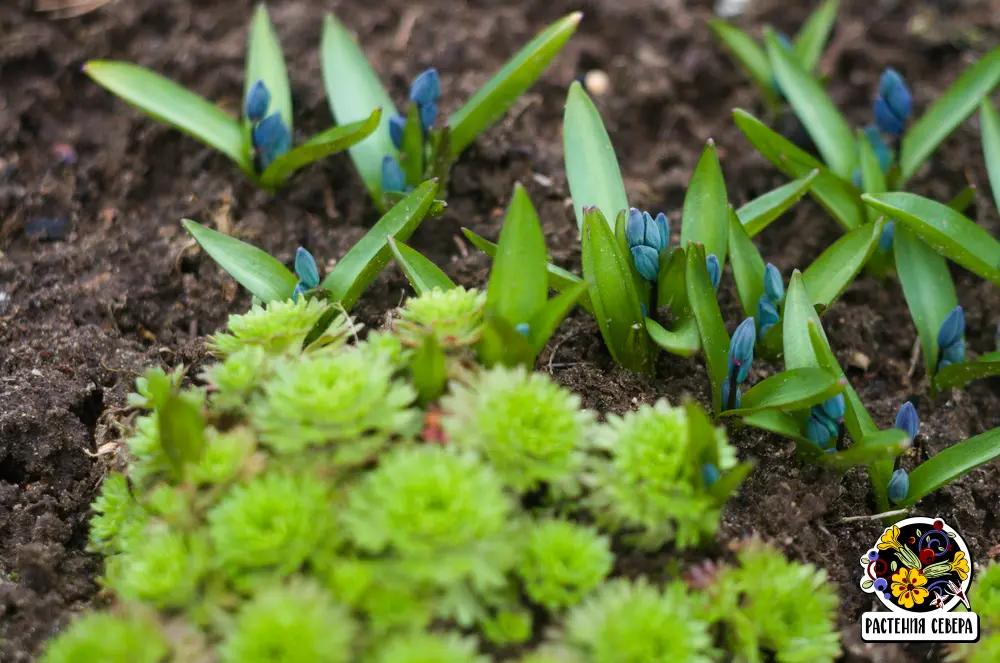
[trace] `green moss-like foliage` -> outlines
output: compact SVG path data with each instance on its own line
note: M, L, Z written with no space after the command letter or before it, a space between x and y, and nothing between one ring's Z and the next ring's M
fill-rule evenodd
M711 622L727 618L674 579L661 586L614 577L614 550L642 556L631 544L664 546L646 559L667 568L671 547L701 541L715 531L724 499L703 484L701 466L710 461L725 475L736 459L721 430L713 431L702 414L700 438L690 431L693 406L673 407L664 402L599 424L574 395L547 376L520 369L476 367L470 349L482 326L483 295L457 288L412 299L391 327L359 341L347 317L315 297L254 307L209 342L219 359L198 375L200 386L186 386L186 372L149 369L137 383L125 474L110 474L94 504L89 546L105 556L104 584L112 596L113 612L96 612L77 621L46 648L43 663L81 662L360 663L625 663L655 661L694 663L719 659ZM815 595L795 599L804 626L792 632L835 643L824 587L811 570L777 560L755 572L780 577ZM782 617L765 614L773 595L736 574L729 594L748 622L760 623L759 644L779 651L811 651L776 632ZM415 348L428 333L436 336L449 358L448 383L441 401L419 405L411 371Z
M968 597L973 610L979 615L981 636L980 642L952 645L947 661L966 663L991 663L1000 659L1000 563L991 562L983 569L978 571L968 591ZM961 605L957 610L965 610Z

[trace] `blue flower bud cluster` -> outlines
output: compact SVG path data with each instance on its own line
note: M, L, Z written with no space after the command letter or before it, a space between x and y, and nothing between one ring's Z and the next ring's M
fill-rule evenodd
M253 149L254 161L257 172L263 172L279 157L291 150L291 134L280 113L276 112L266 115L271 103L271 95L263 80L257 80L248 92L245 102L245 116L251 124L251 142Z
M440 77L436 69L431 68L419 74L412 82L409 93L410 102L416 104L425 140L436 122L438 114L438 103L441 93ZM383 158L382 169L382 186L384 191L393 191L408 192L413 186L407 186L405 175L397 159L389 154ZM402 149L403 139L407 122L407 117L399 113L389 118L389 129L390 137L397 150Z
M741 386L747 379L754 355L754 348L756 341L756 327L754 319L750 317L745 319L735 331L730 341L728 360L728 373L721 386L722 405L724 409L740 408L742 396Z
M905 431L911 440L915 439L919 430L919 419L915 407L911 402L907 401L902 405L897 413L894 428ZM891 502L896 503L903 501L908 493L909 481L907 471L897 467L891 476L887 488L887 496Z
M670 235L669 223L665 214L659 213L655 218L649 213L631 207L625 229L626 238L636 269L643 278L652 282L657 280L659 269L659 258L662 251L669 245Z
M912 95L901 75L895 69L887 68L880 78L878 95L873 106L873 111L878 129L894 138L899 138L904 132L912 110Z
M783 300L785 293L782 275L778 269L772 264L768 263L765 268L764 283L764 293L760 297L757 308L757 319L759 326L759 333L762 338L773 325L777 324L780 320L779 308Z
M830 442L839 440L846 410L846 404L843 394L838 395L818 405L812 407L806 425L806 436L814 443L825 451L834 451L837 449L831 447Z
M293 301L297 301L298 297L305 294L308 291L318 287L320 280L318 269L315 259L305 248L299 247L297 250L294 264L295 272L299 279L293 292Z
M938 370L948 365L963 362L965 358L966 349L964 337L965 327L964 311L961 306L958 306L947 315L938 332L937 341L939 352Z

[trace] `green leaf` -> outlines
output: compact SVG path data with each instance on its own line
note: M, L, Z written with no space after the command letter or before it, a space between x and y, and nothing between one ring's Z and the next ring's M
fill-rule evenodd
M382 204L386 210L397 204L406 197L407 193L399 191L393 191L382 193ZM435 199L432 203L427 213L426 218L438 218L442 216L448 207L446 201ZM439 184L439 192L441 188Z
M810 194L847 231L864 224L865 215L859 200L861 192L848 181L837 176L816 159L765 125L752 115L738 108L734 113L734 120L740 130L761 154L784 174L794 178L805 177L815 170L820 170L809 190Z
M434 130L431 136L433 148L430 158L430 177L437 177L439 181L439 188L443 191L447 190L453 162L451 147L452 143L452 131L447 125L439 129Z
M546 265L549 288L564 293L584 282L581 278L562 268L549 263ZM462 228L463 235L477 248L482 251L491 258L495 258L497 251L497 245L485 239L466 228ZM593 310L588 293L578 302L587 312L593 315Z
M675 355L685 357L695 356L700 348L700 341L698 327L695 319L691 317L683 321L672 330L668 330L651 318L645 318L646 329L652 341L661 348Z
M533 344L536 355L542 351L554 332L576 304L587 294L589 284L581 282L574 285L547 302L531 319L529 325L530 331L529 336Z
M966 69L955 83L933 103L923 116L908 128L901 141L899 158L900 172L897 188L901 189L945 139L974 112L981 102L1000 82L1000 47L996 47L975 64Z
M157 417L161 444L175 478L179 480L183 478L185 466L198 461L206 448L205 424L198 406L189 399L173 392L166 400L162 407L158 410Z
M729 336L721 312L715 292L711 285L706 265L706 255L704 247L696 244L689 244L686 249L686 281L688 297L697 325L706 362L712 396L713 412L717 413L721 412L721 387L723 380L727 377Z
M961 389L972 382L983 379L1000 375L1000 358L985 361L983 356L976 361L970 361L947 365L935 374L933 380L933 387L935 392L940 392L949 389Z
M948 203L948 207L958 212L963 213L975 200L977 190L975 185L967 185Z
M984 98L981 104L980 111L981 139L986 166L995 206L1000 208L1000 116L989 98Z
M498 251L491 269L487 293L487 310L514 325L529 322L546 303L548 290L546 265L547 255L544 236L540 221L527 193L521 184L516 184L498 240Z
M83 71L97 83L119 97L127 103L153 118L168 125L225 154L248 174L253 175L253 168L241 122L198 95L148 69L126 62L92 60L86 63Z
M573 12L548 27L524 46L481 88L456 112L449 117L449 124L452 129L451 154L456 158L479 135L500 118L536 81L574 33L583 16L583 12Z
M620 211L629 209L618 161L605 126L594 104L579 82L574 82L570 87L564 115L563 134L566 172L578 224L582 232L585 207L597 206L608 224L615 219Z
M447 359L445 354L439 343L435 334L428 334L414 354L410 364L410 374L412 382L418 393L420 404L424 406L436 400L444 393L448 378Z
M387 240L391 252L411 285L418 296L437 288L445 291L456 287L452 280L430 260L404 243L389 236Z
M857 442L879 430L855 391L848 381L831 348L821 324L816 321L809 321L808 330L812 347L817 360L818 366L831 373L845 384L844 392L846 409L845 424L853 440Z
M275 301L283 301L291 298L298 280L294 274L280 262L261 249L187 219L181 221L183 226L215 262L253 295L264 303Z
M818 328L822 328L802 275L798 270L794 270L790 280L782 312L783 348L786 370L819 366L816 354L813 349L809 334L809 323L811 319Z
M796 59L803 69L808 72L812 72L816 69L830 34L835 23L839 7L839 0L828 0L812 13L795 38L793 50Z
M271 95L271 107L280 113L291 134L293 134L293 118L292 99L286 63L277 34L270 20L265 2L260 2L256 7L250 28L247 47L243 102L247 99L250 89L258 79L263 81Z
M429 180L418 187L384 215L358 243L354 245L334 267L319 286L328 291L349 312L361 294L390 260L393 255L386 239L390 235L400 241L406 241L424 219L437 191L437 181Z
M418 106L411 103L406 118L400 154L400 163L404 173L406 183L410 186L415 186L424 180L424 130L420 119Z
M710 487L708 491L715 499L720 504L724 504L747 478L754 468L755 464L752 460L745 462L741 462L720 476L719 480Z
M669 308L673 324L671 329L666 328L658 322L649 318L645 319L646 327L651 339L660 347L677 356L693 356L700 348L700 339L698 327L688 299L686 284L686 259L684 250L678 247L673 249L666 258L661 255L661 264L658 276L658 296L657 309Z
M480 341L477 345L477 351L480 362L486 366L491 367L498 364L509 366L522 365L530 367L534 363L536 355L530 340L519 332L507 321L488 313L485 318Z
M815 458L820 454L817 446L803 434L801 424L791 415L783 411L775 409L764 409L742 415L741 419L743 423L749 426L770 432L795 441L804 455Z
M809 191L811 186L820 174L820 169L815 169L807 175L787 183L758 197L739 208L736 213L746 232L749 237L754 237L798 202Z
M908 450L913 445L905 432L898 429L892 428L887 430L874 432L844 451L823 454L818 458L822 464L842 470L861 465L869 465L874 463L887 461L891 463L893 459Z
M367 120L346 125L333 127L319 134L277 158L261 175L260 182L263 187L272 189L281 187L295 172L316 161L342 151L363 140L373 133L379 126L382 113L381 109L375 109Z
M796 61L795 57L778 42L772 31L765 38L768 55L776 76L786 97L832 172L845 179L850 177L857 160L854 134L846 120L834 104L818 81Z
M853 282L875 251L884 226L884 220L880 218L873 224L868 224L850 231L827 248L805 271L802 275L803 282L812 299L814 306L819 307L821 311L829 308Z
M922 498L979 466L992 461L1000 457L1000 428L995 428L982 434L958 443L943 450L914 469L909 475L909 491L905 500L897 505L900 509L912 505Z
M1000 244L990 233L962 214L941 203L906 192L894 192L879 194L864 194L863 200L885 214L907 225L911 231L940 254L1000 287Z
M333 15L328 15L324 22L320 57L323 80L331 111L338 124L347 124L363 120L379 107L383 110L379 128L369 136L350 148L350 155L371 196L377 205L381 204L381 164L385 155L399 156L391 140L388 126L390 118L398 113L389 95L350 32Z
M900 224L894 230L894 246L897 272L906 301L920 337L927 376L931 377L936 373L939 353L937 337L941 325L949 312L958 305L956 291L946 261L912 232L908 226Z
M715 255L722 265L725 261L727 246L729 218L729 207L724 179L714 142L710 138L693 173L687 188L682 213L681 246L688 246L692 241L703 244L707 255Z
M764 50L750 35L720 19L709 20L709 25L716 37L750 76L763 94L768 105L773 108L779 106L780 100L773 87L773 75L770 63Z
M815 367L787 370L772 376L758 383L744 393L740 408L723 413L729 415L740 415L763 409L776 409L790 411L804 410L830 399L845 390L843 382L826 370Z
M729 252L733 275L741 306L746 316L756 316L757 305L764 292L764 276L766 265L758 250L734 212L730 209L729 238Z
M589 289L596 320L612 357L626 369L641 372L648 372L652 366L652 358L638 298L626 259L621 253L616 239L611 228L598 208L590 207L585 212L582 239L582 263L584 278L591 284Z
M878 158L870 141L863 130L858 130L857 135L857 143L859 147L859 158L864 192L879 193L887 191L888 187L886 177ZM874 222L879 216L878 211L868 205L867 210L869 222Z

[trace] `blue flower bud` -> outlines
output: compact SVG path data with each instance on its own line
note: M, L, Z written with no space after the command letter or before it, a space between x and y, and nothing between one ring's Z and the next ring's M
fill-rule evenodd
M297 302L300 295L304 295L306 291L301 282L296 284L296 285L293 291L292 298L293 302Z
M721 267L718 259L714 253L707 256L706 262L706 266L711 284L713 289L717 292L721 281Z
M764 278L764 289L766 294L773 304L776 306L783 300L785 293L782 276L779 270L773 264L769 263L766 266Z
M418 75L411 84L409 100L420 105L429 104L436 104L440 97L441 91L439 74L435 68L430 68Z
M276 112L266 117L253 127L251 139L258 161L259 168L262 172L276 159L290 150L291 146L291 135L280 114Z
M297 250L294 264L295 272L299 278L302 285L307 289L311 289L319 286L319 275L317 265L312 255L304 247L299 247Z
M838 394L819 405L827 417L834 422L838 423L842 421L846 413L846 403L843 394Z
M826 448L830 439L831 434L828 428L822 420L814 414L810 414L806 424L806 437L822 449Z
M887 487L887 493L890 501L896 503L903 501L906 497L908 493L909 483L908 475L906 471L902 469L898 469L893 472Z
M894 221L887 221L884 226L878 241L878 248L880 252L885 253L889 251L893 246L894 234Z
M425 134L430 132L436 121L438 112L437 103L428 103L419 106L419 113L422 127Z
M658 235L660 239L660 245L659 249L661 252L669 246L670 238L670 233L669 222L666 215L660 211L654 219L654 224L658 231Z
M519 333L526 337L530 335L530 325L527 323L520 323L515 326L515 330Z
M940 363L939 366L944 365L961 363L965 361L966 349L965 340L959 340L959 341L949 346L942 351L941 365Z
M626 240L630 248L641 246L646 246L653 249L658 253L664 250L669 243L669 226L666 216L660 212L655 219L647 212L641 212L634 208L630 208L626 228Z
M753 359L753 353L756 340L756 329L754 319L750 317L745 319L734 332L730 342L728 360L729 367L728 375L734 375L734 368L737 384L742 384L747 378Z
M407 118L399 113L389 118L389 131L391 140L396 149L402 149L402 144Z
M392 155L387 155L383 158L381 170L382 187L385 192L401 192L405 190L406 186L406 182L405 175L399 162Z
M919 426L919 420L917 412L914 406L911 402L907 401L899 408L895 421L895 428L906 432L909 438L913 440L917 437Z
M702 464L702 474L703 482L706 487L710 487L718 481L720 477L719 469L713 464L709 463Z
M769 328L780 321L780 315L775 306L771 301L767 294L762 294L758 302L757 311L757 317L760 327L760 334L763 338Z
M625 228L625 234L627 243L630 248L643 245L645 238L645 223L643 219L643 213L639 210L635 208L630 208L629 210Z
M271 95L263 80L258 79L249 90L245 103L245 114L248 120L253 123L260 122L266 115L271 103Z
M724 408L728 407L731 386L730 378L726 377L723 381L721 387L722 407ZM738 409L741 405L742 395L741 389L737 385L735 396L734 407Z
M964 312L961 306L957 306L947 315L940 328L937 337L937 343L942 352L947 348L959 342L964 334L965 326Z
M659 269L659 252L653 248L643 245L631 247L631 251L636 269L643 278L649 281L656 281Z
M912 96L901 76L893 69L889 68L884 71L879 81L879 93L874 104L874 113L877 126L882 132L898 137L903 133L912 109Z

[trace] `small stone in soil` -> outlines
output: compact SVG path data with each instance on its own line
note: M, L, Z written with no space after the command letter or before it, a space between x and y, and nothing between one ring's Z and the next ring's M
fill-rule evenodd
M71 230L72 226L69 219L61 217L39 217L26 222L24 226L24 234L28 237L34 238L44 241L62 241L68 236Z

